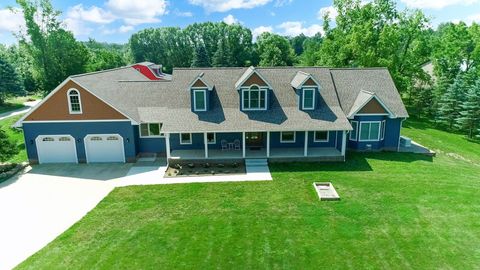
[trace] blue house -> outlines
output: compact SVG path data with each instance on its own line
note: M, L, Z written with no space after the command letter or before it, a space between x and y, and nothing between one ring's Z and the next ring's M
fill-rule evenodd
M355 151L398 151L401 125L408 115L388 70L384 68L339 69L319 67L283 67L261 68L250 67L216 68L176 68L171 75L162 74L156 65L147 62L110 70L70 76L15 125L24 129L25 143L30 163L136 162L137 157L147 153L172 159L231 159L264 158L272 160L316 160L343 161L347 149ZM145 76L145 70L150 71L149 76Z

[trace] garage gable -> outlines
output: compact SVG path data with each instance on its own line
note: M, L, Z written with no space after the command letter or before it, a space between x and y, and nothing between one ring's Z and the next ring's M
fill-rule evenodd
M69 80L48 97L26 117L23 121L45 121L78 120L127 120L128 118L124 115L82 87L73 81ZM71 89L75 89L79 93L80 99L81 113L70 113L69 106L69 101L68 94Z

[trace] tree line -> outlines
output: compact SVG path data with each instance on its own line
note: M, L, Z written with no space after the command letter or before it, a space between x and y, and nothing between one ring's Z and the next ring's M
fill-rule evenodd
M171 72L174 67L284 66L373 67L387 67L412 115L427 117L447 129L463 132L472 138L480 135L480 93L478 76L480 72L480 26L475 23L468 25L464 23L443 23L433 30L430 20L419 10L399 10L393 0L375 0L368 3L358 0L334 0L334 6L338 14L333 20L325 13L323 32L310 37L303 35L287 37L272 33L264 33L254 39L251 30L241 25L209 22L192 24L184 28L166 27L144 29L132 35L126 45L100 43L93 40L86 42L77 41L71 32L65 30L58 18L59 14L48 1L16 0L23 10L28 32L18 34L18 44L10 47L0 47L0 72L9 78L0 89L4 93L15 93L38 90L46 94L69 75L117 67L136 62L148 61L162 64L165 72ZM431 63L431 73L426 68L426 63ZM0 103L6 95L0 93ZM36 20L35 15L42 15Z

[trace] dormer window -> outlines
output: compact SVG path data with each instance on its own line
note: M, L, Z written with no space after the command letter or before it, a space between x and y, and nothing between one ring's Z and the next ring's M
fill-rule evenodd
M302 110L313 110L315 107L315 88L303 88L303 92L302 97L303 97L302 104Z
M266 97L267 93L267 89L263 88L261 88L257 85L252 85L251 87L242 91L243 106L242 110L264 110L267 108Z
M80 95L79 91L75 89L70 89L67 94L68 98L69 112L71 114L80 114L82 113L82 109Z
M207 110L206 103L207 98L206 97L206 90L193 90L193 97L194 107L194 111L205 111Z

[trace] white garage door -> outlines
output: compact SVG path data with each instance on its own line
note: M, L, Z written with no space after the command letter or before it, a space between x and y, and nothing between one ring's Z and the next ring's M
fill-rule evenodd
M85 142L85 148L87 161L88 163L111 162L125 162L123 138L117 134L112 134L100 135L96 134L86 136L84 140Z
M72 136L68 135L45 135L36 137L36 143L39 162L40 164L49 163L76 163L78 162L76 150L76 145L75 140Z

